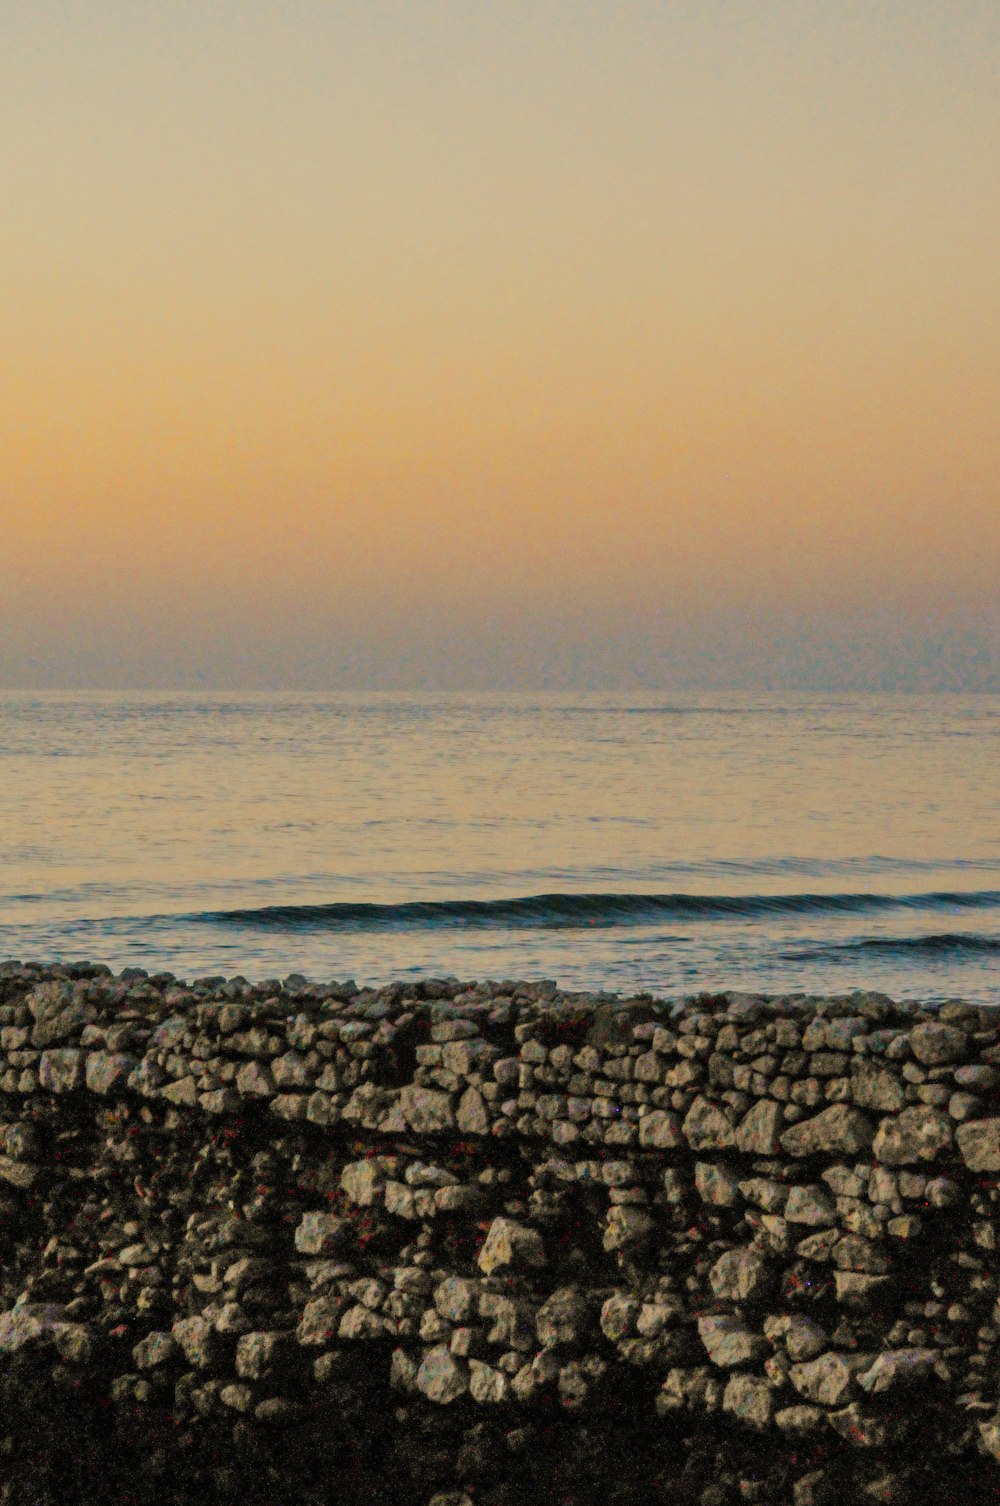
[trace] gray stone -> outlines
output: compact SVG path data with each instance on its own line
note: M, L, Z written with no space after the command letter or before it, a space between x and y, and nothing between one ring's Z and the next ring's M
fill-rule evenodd
M766 1342L762 1335L751 1331L738 1317L727 1315L700 1317L697 1324L700 1338L713 1363L721 1368L731 1368L761 1359L767 1351Z
M676 1149L684 1143L679 1120L675 1114L661 1109L654 1109L639 1119L639 1143L642 1148L651 1149Z
M928 1022L916 1026L910 1033L910 1047L916 1059L925 1065L937 1065L958 1061L969 1052L969 1038L964 1031L955 1027L935 1022Z
M343 1297L327 1295L310 1300L306 1303L296 1333L299 1344L311 1346L334 1343L338 1332L341 1314L345 1305Z
M464 1362L455 1358L445 1344L437 1344L427 1351L416 1373L414 1382L417 1389L430 1400L440 1405L447 1405L466 1393L469 1389L469 1368Z
M874 1275L853 1271L838 1270L835 1274L835 1296L837 1301L849 1309L863 1310L872 1307L877 1299L890 1285L890 1277L886 1275Z
M607 1298L602 1307L600 1317L601 1330L611 1342L617 1343L629 1336L634 1330L640 1306L638 1299L630 1292L619 1291Z
M241 1096L272 1097L278 1089L273 1074L268 1066L256 1061L249 1061L240 1068L236 1077L236 1088Z
M559 1346L573 1347L579 1343L589 1325L589 1310L585 1299L576 1286L565 1286L556 1289L541 1306L536 1315L536 1329L539 1341L544 1349Z
M498 1405L510 1400L511 1382L506 1374L482 1361L471 1359L469 1363L469 1390L473 1400L483 1405Z
M774 1410L774 1391L764 1378L742 1373L731 1375L724 1392L722 1403L723 1411L731 1413L744 1425L763 1431L769 1426Z
M873 1127L867 1117L856 1109L845 1104L835 1104L813 1117L795 1124L780 1136L781 1146L787 1154L796 1157L803 1157L818 1153L833 1153L856 1154L870 1149L874 1134Z
M892 1118L882 1119L873 1146L873 1153L878 1160L890 1165L906 1165L932 1160L952 1143L954 1126L950 1118L927 1105L911 1106Z
M441 1281L434 1291L433 1300L438 1313L445 1319L451 1322L461 1324L467 1322L473 1315L479 1288L477 1282L461 1276L450 1276Z
M59 1094L70 1092L80 1087L84 1080L86 1055L82 1050L74 1049L43 1050L39 1059L38 1072L39 1085L52 1093Z
M782 1108L779 1103L766 1099L761 1099L749 1109L736 1130L736 1144L739 1150L747 1154L770 1157L776 1155L779 1149L779 1133L783 1118Z
M803 1438L815 1433L825 1423L826 1413L817 1406L802 1404L783 1408L775 1413L774 1422L778 1429L787 1436L794 1438Z
M1000 1118L989 1118L970 1122L960 1125L955 1133L961 1155L967 1167L974 1172L991 1172L1000 1171Z
M176 1320L172 1326L172 1335L183 1351L189 1365L198 1370L215 1368L222 1355L225 1342L209 1318L199 1315Z
M837 1222L837 1211L836 1206L826 1189L814 1184L805 1186L795 1186L790 1189L783 1215L788 1222L817 1227L827 1226Z
M938 1358L936 1351L928 1348L908 1348L880 1353L871 1368L859 1377L858 1385L869 1394L876 1394L924 1380L932 1375Z
M457 1129L463 1134L486 1135L490 1132L490 1120L482 1094L471 1085L462 1095L459 1101L456 1116Z
M772 1285L773 1271L771 1264L760 1253L748 1247L726 1251L715 1263L708 1274L714 1294L722 1300L745 1302L761 1296Z
M795 1390L809 1401L828 1407L844 1406L850 1396L853 1380L852 1370L844 1356L836 1352L830 1351L817 1358L803 1363L793 1364L789 1372L789 1379Z
M852 1101L859 1107L872 1109L887 1113L896 1113L905 1106L906 1098L903 1086L897 1078L884 1069L872 1063L861 1062L856 1068L851 1078Z
M609 1252L642 1244L652 1235L656 1227L654 1219L639 1207L626 1204L615 1204L608 1209L602 1247Z
M828 1335L821 1326L804 1315L797 1314L790 1317L785 1335L785 1346L792 1361L798 1363L810 1360L822 1353L829 1343Z
M717 1163L698 1161L695 1167L695 1186L703 1200L713 1206L731 1207L739 1201L739 1186L735 1177L728 1168Z
M533 1229L503 1216L493 1219L478 1256L478 1266L488 1276L495 1270L536 1268L545 1264L546 1257L542 1237Z
M173 1361L182 1351L171 1333L160 1330L154 1330L147 1334L132 1350L133 1360L139 1371L148 1370Z
M736 1144L734 1129L728 1118L718 1106L699 1095L692 1104L683 1122L682 1129L685 1138L692 1149L696 1151L710 1150L715 1151L732 1148Z
M295 1248L300 1254L319 1255L333 1250L345 1240L349 1229L348 1221L333 1214L317 1211L304 1214L295 1230L294 1239Z
M87 1054L85 1071L86 1087L93 1093L103 1096L123 1088L132 1072L138 1064L137 1058L127 1054L102 1051L93 1051Z
M445 1133L456 1128L454 1095L444 1092L410 1084L403 1087L400 1092L400 1107L410 1129L416 1133L428 1134Z
M196 1107L198 1103L198 1093L196 1081L193 1075L187 1074L161 1088L159 1096L177 1107L190 1108Z
M244 1333L237 1341L235 1359L236 1373L242 1378L252 1380L263 1380L278 1376L283 1377L291 1370L297 1351L293 1336L285 1331L258 1331Z
M340 1181L341 1188L350 1201L359 1206L370 1206L384 1194L385 1174L373 1160L365 1159L348 1163L342 1170Z

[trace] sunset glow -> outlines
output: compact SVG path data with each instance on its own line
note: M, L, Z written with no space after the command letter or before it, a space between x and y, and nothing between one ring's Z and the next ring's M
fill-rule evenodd
M0 684L17 685L291 685L671 682L671 678L811 681L975 689L1000 684L1000 332L1000 12L974 0L899 5L566 3L291 4L12 0L0 20L0 80L7 232L0 246L3 429ZM821 650L840 636L854 661Z

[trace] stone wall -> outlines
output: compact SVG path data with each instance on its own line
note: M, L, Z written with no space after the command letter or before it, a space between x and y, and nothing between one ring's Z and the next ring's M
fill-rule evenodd
M211 979L186 986L166 975L10 965L0 966L0 1501L119 1501L398 1502L402 1506L640 1505L658 1500L815 1506L828 1501L999 1501L997 1179L1000 1172L1000 1015L956 1003L924 1011L866 993L837 999L702 996L680 1004L561 994L550 984L426 982L382 989Z

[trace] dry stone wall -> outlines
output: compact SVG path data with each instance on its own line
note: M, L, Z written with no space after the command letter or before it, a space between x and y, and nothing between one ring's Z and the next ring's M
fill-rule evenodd
M215 978L184 985L168 975L8 964L0 968L0 1492L2 1501L288 1500L484 1506L660 1501L789 1503L1000 1500L997 1225L1000 1166L1000 1035L996 1013L956 1002L928 1011L866 993L835 999L702 996L680 1003L561 994L551 984L424 982L380 990Z

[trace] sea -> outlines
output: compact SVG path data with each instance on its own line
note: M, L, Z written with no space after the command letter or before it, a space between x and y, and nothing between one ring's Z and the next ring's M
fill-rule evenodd
M360 986L423 978L553 980L562 990L678 998L724 990L825 996L872 990L900 999L1000 1004L1000 696L695 693L574 694L14 692L0 693L0 959L95 962L195 977L354 979Z

